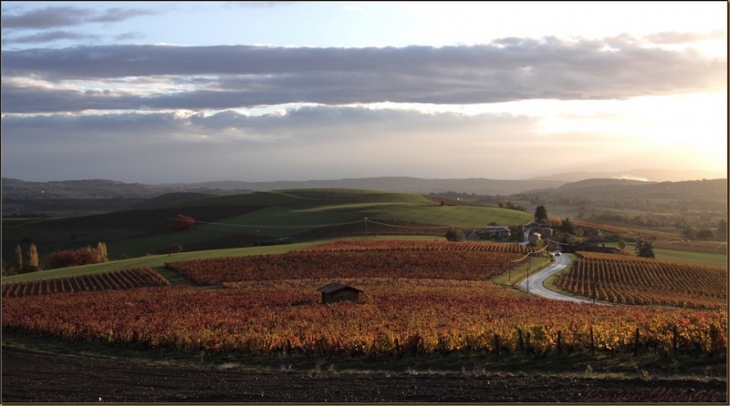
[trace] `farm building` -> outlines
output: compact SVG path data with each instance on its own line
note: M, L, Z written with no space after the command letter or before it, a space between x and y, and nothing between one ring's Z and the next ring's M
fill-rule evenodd
M541 226L537 228L532 229L537 232L542 236L545 237L552 237L553 235L553 229L548 226Z
M359 298L359 294L364 292L361 290L348 286L337 283L331 283L317 290L322 293L322 303L331 303L343 301L350 301L357 302Z
M496 239L505 240L509 239L511 233L509 227L505 226L487 226L477 233L481 237L479 238Z
M610 247L605 247L605 244L602 244L602 246L598 246L594 244L586 243L580 243L576 244L562 244L562 251L567 252L575 252L579 251L590 252L595 252L613 254L620 254L621 252L618 248Z
M610 247L605 247L604 243L603 246L584 246L575 250L577 250L589 252L594 252L614 254L620 254L621 252L618 248Z
M538 241L542 240L541 239L541 235L542 234L533 232L533 233L528 236L528 240L529 244L534 245L538 245Z

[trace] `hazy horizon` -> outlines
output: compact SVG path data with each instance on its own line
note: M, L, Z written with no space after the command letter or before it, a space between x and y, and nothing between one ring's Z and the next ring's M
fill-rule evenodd
M574 182L584 179L596 179L601 178L629 180L646 182L681 181L722 179L728 179L728 172L696 171L680 171L676 170L639 168L631 170L610 172L576 172L549 174L532 178L512 179L484 178L486 177L472 178L428 178L405 176L344 178L327 178L296 180L282 179L268 181L264 180L260 181L254 180L247 181L236 179L210 179L201 181L161 182L120 182L127 183L136 183L154 185L183 184L228 183L242 183L263 184L268 183L325 182L356 181L374 179L411 179L429 181L444 181L453 180L462 181L479 180L505 182L513 181L517 182L522 181L526 182L544 180ZM85 178L54 180L37 180L7 177L3 175L3 179L12 179L29 182L88 181L98 180L111 181L120 181L119 179L99 178ZM637 176L637 172L647 176Z
M661 168L727 172L727 2L528 3L266 2L2 2L2 177L34 181L105 179L152 184L231 180L255 182L394 177L437 179L474 178L521 180L572 172L615 172L632 168Z

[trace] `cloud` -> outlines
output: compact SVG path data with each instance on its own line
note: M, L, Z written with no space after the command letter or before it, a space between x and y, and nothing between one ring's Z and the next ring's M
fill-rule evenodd
M598 170L611 169L609 164L598 165L595 159L628 165L640 154L646 166L669 167L685 152L685 147L666 144L663 151L657 151L656 143L592 131L538 133L542 118L510 114L475 114L439 113L425 114L410 110L355 107L308 106L283 112L254 116L231 110L211 114L202 112L136 112L83 115L59 114L29 116L5 115L0 123L3 136L2 161L3 176L31 180L102 178L141 182L186 182L225 179L252 180L297 180L379 176L410 176L440 178L483 177L497 179L517 179L537 176L547 162L554 172L575 170L578 164ZM567 150L578 150L581 154L572 154Z
M127 32L129 33L125 33L117 35L113 38L117 41L123 41L127 40L140 39L144 37L145 36L141 33L137 32Z
M663 32L646 36L645 35L644 39L653 43L662 44L673 44L690 43L708 40L720 40L724 39L727 40L727 31L723 30L716 30L709 32L702 33L692 32Z
M236 6L248 8L268 8L276 6L288 5L292 5L298 3L294 1L227 1L226 4Z
M372 109L361 107L344 107L310 106L288 110L282 113L273 113L253 116L230 110L209 114L198 112L117 113L81 115L6 116L1 122L3 131L8 137L3 140L34 138L41 142L51 142L55 139L76 140L81 137L104 136L110 134L121 137L138 137L164 139L172 134L186 134L193 136L216 134L224 130L241 135L256 135L256 143L267 137L273 139L288 134L298 134L297 138L288 137L288 142L311 142L315 138L322 140L343 139L350 129L354 127L372 137L383 129L410 132L435 132L439 128L466 128L475 129L485 125L493 129L518 125L523 129L534 126L537 119L506 114L486 114L470 116L454 113L423 114L413 111L394 109ZM216 137L212 136L210 141L215 141Z
M92 9L69 6L53 6L51 7L31 10L18 13L13 13L8 10L4 9L2 13L2 23L3 29L44 29L78 25L88 17L94 14Z
M100 10L94 8L70 6L52 6L48 7L28 10L17 7L2 8L2 30L3 34L2 43L4 47L13 44L22 44L45 43L62 40L73 40L98 41L102 38L96 34L56 29L62 27L69 27L80 28L88 24L102 23L107 24L121 22L138 16L158 14L158 10L136 8L116 7ZM128 35L116 36L116 40L129 39ZM27 34L30 30L34 33Z
M437 177L474 173L474 167L484 167L485 156L507 168L518 164L507 151L516 145L541 154L530 135L537 121L533 118L498 114L488 114L469 117L451 113L421 114L411 111L317 106L291 110L284 114L249 116L230 110L211 115L199 113L130 113L81 116L61 115L23 117L4 117L1 123L3 138L2 160L3 176L25 179L41 179L50 176L68 179L88 178L90 169L96 177L142 181L204 180L215 179L293 179L399 175L417 175ZM52 175L45 169L51 165L58 168Z
M3 38L3 44L20 43L43 43L61 40L90 40L97 41L101 38L96 35L88 34L84 34L68 31L55 30L53 31L49 31L28 35L21 36L17 37Z
M103 22L117 22L143 15L157 14L151 10L136 8L125 8L115 7L100 11L90 8L67 6L52 6L43 8L17 12L9 9L3 9L2 16L2 22L3 30L10 29L47 29L60 27L75 26L88 23Z
M139 16L158 14L157 11L149 10L147 9L131 8L114 7L105 10L88 20L90 22L102 22L106 23L113 22L119 22Z
M510 38L479 46L380 48L288 48L245 46L182 47L142 45L92 46L58 49L38 49L2 52L4 78L32 77L48 81L48 86L20 86L10 80L3 80L3 113L79 111L87 109L172 109L213 110L293 103L315 103L333 105L382 102L452 104L490 103L532 99L584 100L591 99L622 99L637 96L697 92L717 89L726 86L727 60L707 57L688 51L670 51L643 47L627 39L610 39L611 47L620 47L614 52L605 52L608 42L593 40L570 42L548 37L541 40ZM172 94L152 89L146 93L132 92L120 86L118 78L145 77L163 84L187 83ZM84 81L108 88L111 80L117 80L110 93L89 92L87 87L57 89L57 84Z

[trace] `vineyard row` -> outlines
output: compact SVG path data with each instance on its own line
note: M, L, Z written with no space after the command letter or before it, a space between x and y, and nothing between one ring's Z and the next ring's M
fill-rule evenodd
M370 250L347 250L345 251L301 251L282 254L223 258L166 263L167 267L181 274L199 284L218 284L235 281L320 278L387 277L474 280L482 280L490 278L506 270L511 260L517 259L522 256L515 253L480 251L444 251L394 250L387 254Z
M15 297L45 295L54 293L77 292L105 290L130 289L140 287L163 286L170 285L169 281L161 275L149 267L140 268L110 272L34 281L2 285L2 297Z
M557 286L566 291L585 297L594 297L598 300L624 304L653 305L661 305L715 309L724 309L727 305L727 273L723 268L678 262L638 259L619 259L603 254L583 253L582 258L575 263L570 271L557 279Z
M640 331L639 346L670 352L678 348L722 355L727 349L727 316L725 311L682 310L639 307L598 306L549 300L516 294L489 282L473 281L409 280L387 278L380 280L364 279L343 281L364 290L360 303L320 304L317 290L324 280L255 281L239 283L225 289L203 290L184 286L143 288L126 291L89 292L82 295L48 295L36 297L7 298L3 302L3 327L77 340L101 340L114 345L183 350L264 354L291 352L358 355L448 352L465 350L517 352L521 350L543 353L562 349L619 351L636 347L636 329Z
M516 253L525 254L537 250L537 248L525 246L517 244L505 244L474 242L456 242L440 241L418 240L384 240L372 239L368 240L356 239L340 239L331 242L303 249L302 251L358 251L367 250L372 252L401 250L452 251L500 252L507 253Z

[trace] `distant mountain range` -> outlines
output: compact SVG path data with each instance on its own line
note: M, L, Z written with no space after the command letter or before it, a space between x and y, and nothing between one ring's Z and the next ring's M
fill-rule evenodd
M421 194L438 193L449 191L493 195L508 195L538 188L557 187L566 183L565 181L555 180L500 180L479 178L467 179L427 179L408 177L380 177L376 178L361 178L330 180L287 181L259 182L242 182L232 181L185 184L167 184L159 186L171 187L178 189L191 189L248 190L260 191L271 190L327 188L341 188L375 190Z
M670 181L672 182L694 180L728 178L727 172L704 171L694 170L672 169L632 169L634 170L610 172L577 172L565 173L542 177L533 178L530 180L548 180L570 182L575 182L588 179L601 178L621 179L645 181L663 182Z
M648 182L624 179L597 178L568 183L556 188L534 190L525 193L543 196L565 196L580 197L590 199L601 199L605 201L617 199L633 200L640 199L658 199L695 200L711 201L723 204L715 210L722 210L727 207L728 184L727 179L716 179L666 182Z
M727 174L718 172L644 169L616 172L574 172L523 180L502 180L481 178L461 179L428 179L408 177L383 177L328 180L255 182L233 181L221 181L149 185L138 183L127 183L110 180L73 180L65 181L33 182L7 178L2 178L2 200L46 199L146 199L169 193L198 193L218 195L270 190L320 188L341 188L364 189L424 194L445 192L472 193L483 195L510 195L532 191L555 189L567 184L592 179L620 179L631 180L635 182L619 182L642 184L638 180L651 182L678 181L727 178Z

